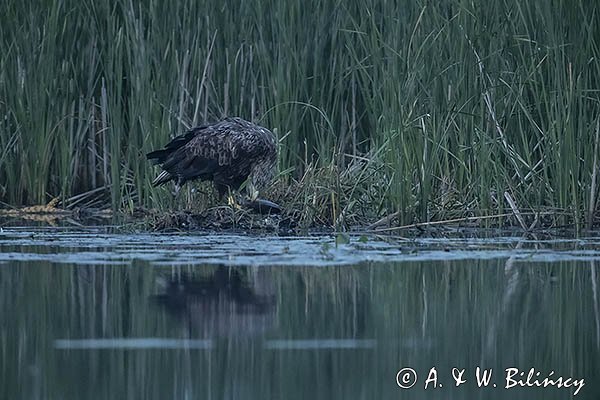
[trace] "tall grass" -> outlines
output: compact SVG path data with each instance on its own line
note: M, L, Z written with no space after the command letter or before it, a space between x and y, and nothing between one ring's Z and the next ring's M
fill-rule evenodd
M281 182L300 181L312 167L321 167L340 175L350 166L360 174L344 182L336 178L318 193L328 204L333 224L350 207L368 207L371 219L394 213L400 223L505 212L509 195L523 212L553 211L552 223L593 224L597 200L597 159L600 112L600 80L598 4L582 0L468 1L464 0L375 2L371 1L260 1L229 4L190 0L173 2L112 0L86 1L64 0L19 2L11 0L0 3L0 201L11 204L42 203L59 196L66 205L109 204L115 209L174 206L169 192L148 185L155 173L143 155L195 124L235 114L274 128L282 139L280 157ZM356 168L358 160L366 169Z

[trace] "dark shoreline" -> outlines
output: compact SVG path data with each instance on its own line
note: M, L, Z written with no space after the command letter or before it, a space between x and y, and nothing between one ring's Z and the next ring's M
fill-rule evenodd
M470 237L477 238L484 237L517 236L537 238L571 238L600 236L600 230L594 229L577 231L574 224L570 226L537 226L533 229L526 230L517 224L506 224L499 226L489 222L495 216L469 217L444 221L437 221L400 225L375 221L366 221L362 224L349 226L337 227L330 224L304 224L298 217L299 211L261 214L251 209L233 209L228 206L212 207L202 211L189 210L167 211L152 209L137 208L132 212L114 212L109 209L62 209L45 206L36 206L0 210L0 228L74 228L104 227L116 232L162 232L166 233L187 232L227 234L294 236L343 234L344 235L367 235L402 238L428 237L437 238Z

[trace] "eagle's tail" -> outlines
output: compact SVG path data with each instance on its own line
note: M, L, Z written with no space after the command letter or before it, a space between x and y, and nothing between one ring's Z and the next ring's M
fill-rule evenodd
M171 149L163 149L159 150L153 151L146 155L147 159L152 161L155 164L163 164L171 154L173 150ZM164 170L152 181L152 186L155 187L168 182L174 178L168 171Z
M174 178L168 171L162 171L152 182L152 186L154 186L155 187L168 182Z

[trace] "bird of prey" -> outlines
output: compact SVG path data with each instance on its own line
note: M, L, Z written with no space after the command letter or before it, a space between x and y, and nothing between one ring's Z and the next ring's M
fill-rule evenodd
M272 179L276 171L277 161L277 141L275 135L268 129L238 117L228 117L220 121L196 127L170 141L164 148L147 154L147 158L162 167L162 172L153 180L152 185L158 186L174 180L176 193L182 185L191 180L212 181L220 197L240 188L244 183L248 197L253 201L257 200L259 190L265 187Z

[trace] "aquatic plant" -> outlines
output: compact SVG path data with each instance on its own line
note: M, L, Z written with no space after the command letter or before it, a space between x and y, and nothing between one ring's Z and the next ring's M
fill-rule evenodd
M64 207L110 206L116 210L131 210L141 206L167 209L182 201L204 204L210 200L189 192L175 201L168 191L150 187L154 172L142 155L194 125L233 114L248 118L277 131L281 141L279 185L290 185L285 195L306 219L343 227L364 217L373 220L387 216L387 225L506 214L513 217L485 220L499 223L592 226L596 217L600 115L600 80L598 4L582 0L522 1L359 2L299 1L274 2L266 0L217 7L207 1L183 0L172 2L109 0L92 1L56 0L23 2L3 1L0 11L0 201L13 205L44 204L58 195Z

